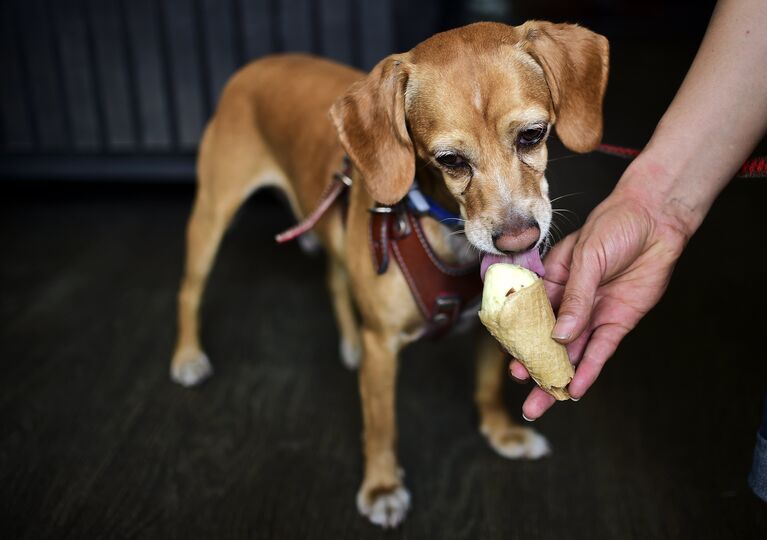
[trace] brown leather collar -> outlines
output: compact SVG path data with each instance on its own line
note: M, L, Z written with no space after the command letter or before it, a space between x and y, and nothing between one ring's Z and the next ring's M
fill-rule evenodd
M432 218L415 216L405 204L399 204L393 207L378 207L371 210L369 232L373 263L379 275L386 272L392 255L403 273L418 307L426 321L426 335L437 337L449 331L457 321L463 310L479 297L483 287L478 264L459 267L449 265L441 261L430 245L419 220Z

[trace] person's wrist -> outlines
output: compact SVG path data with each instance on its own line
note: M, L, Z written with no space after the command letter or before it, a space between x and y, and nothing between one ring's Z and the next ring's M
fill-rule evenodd
M695 193L689 192L683 184L683 178L678 168L668 164L645 151L632 162L619 181L614 191L615 195L623 198L641 206L657 221L681 234L685 241L689 240L701 224L710 205L709 201L697 199Z

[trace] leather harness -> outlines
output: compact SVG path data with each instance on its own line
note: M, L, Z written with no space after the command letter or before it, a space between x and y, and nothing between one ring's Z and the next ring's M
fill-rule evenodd
M404 201L392 207L374 207L370 212L369 238L374 267L379 275L385 273L393 256L405 278L415 301L426 322L425 334L432 337L438 337L448 332L458 320L463 310L479 297L483 286L480 276L478 263L465 266L452 266L441 260L431 247L421 225L421 219L433 219L427 215L420 215Z
M405 199L392 206L375 206L370 209L369 230L369 242L373 266L379 276L384 274L389 267L391 259L395 260L407 282L416 304L425 320L424 335L436 338L450 331L459 320L465 309L475 304L481 294L483 285L480 276L479 263L462 266L453 266L442 261L432 248L422 226L422 219L437 219L442 223L456 218L420 192L414 181L414 187ZM310 230L322 216L348 189L351 184L349 161L345 159L343 172L334 174L334 180L327 188L314 211L298 224L275 237L278 243L287 242Z

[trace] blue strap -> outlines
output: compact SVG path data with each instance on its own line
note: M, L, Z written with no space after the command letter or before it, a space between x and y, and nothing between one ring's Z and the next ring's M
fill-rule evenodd
M415 180L408 194L407 199L408 205L419 214L428 214L441 223L452 228L460 228L462 220L459 215L446 209L440 205L430 197L421 192Z

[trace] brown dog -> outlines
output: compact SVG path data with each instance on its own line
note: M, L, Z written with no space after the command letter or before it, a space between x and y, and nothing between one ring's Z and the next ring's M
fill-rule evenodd
M341 356L348 366L358 365L364 425L364 478L357 497L358 510L379 526L397 526L410 505L395 451L395 379L398 351L418 337L424 321L398 266L378 276L369 257L368 209L377 203L394 204L405 196L416 175L422 191L459 213L465 221L465 237L455 235L435 220L424 220L425 232L438 255L452 264L476 261L479 252L486 255L483 265L508 255L541 272L538 249L546 245L552 214L544 172L547 162L546 138L553 124L565 146L580 153L594 149L602 137L602 102L608 73L608 40L579 26L532 21L517 27L491 23L479 23L435 35L408 52L386 57L368 74L324 60L302 55L272 56L250 64L232 77L204 134L199 151L197 197L188 227L186 269L179 297L179 336L171 368L172 379L186 386L198 383L212 371L198 338L198 313L202 291L222 235L236 210L253 191L270 185L284 191L297 218L313 210L346 153L352 159L354 179L345 224L338 204L313 229L328 252L328 282L341 335ZM479 345L476 398L483 433L497 453L510 458L537 458L548 452L546 440L529 428L517 426L505 409L500 396L505 372L504 354L485 332Z

